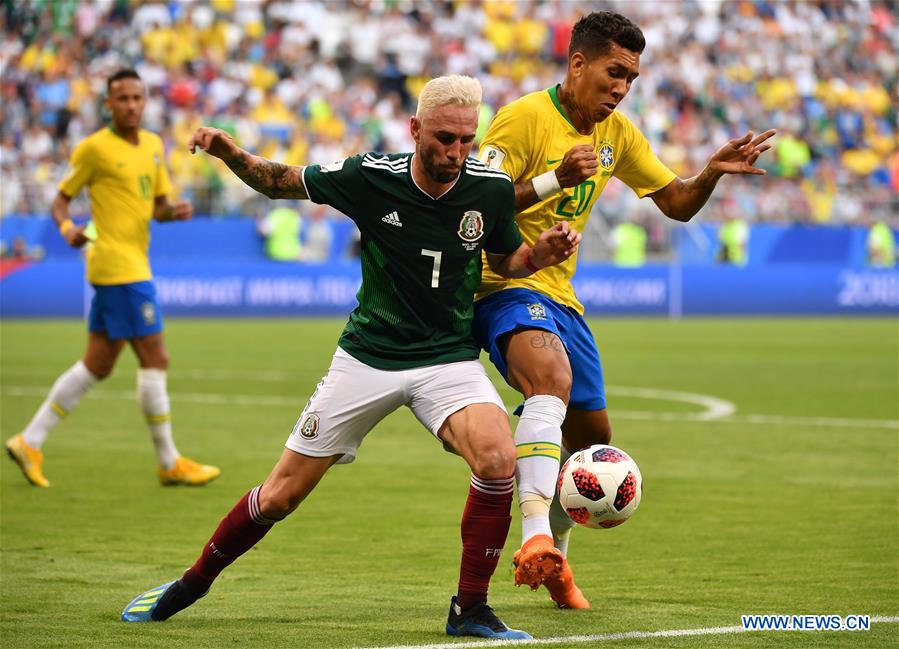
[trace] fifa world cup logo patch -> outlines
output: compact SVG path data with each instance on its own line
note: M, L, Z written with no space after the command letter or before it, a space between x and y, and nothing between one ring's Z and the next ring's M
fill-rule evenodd
M151 326L155 324L156 320L156 312L154 307L151 302L144 302L140 308L142 318L146 326Z
M538 303L534 303L527 306L530 316L532 320L546 320L546 312L545 308L542 304Z
M463 215L459 227L458 234L464 242L472 243L480 239L484 233L484 223L482 214L477 211L466 211Z

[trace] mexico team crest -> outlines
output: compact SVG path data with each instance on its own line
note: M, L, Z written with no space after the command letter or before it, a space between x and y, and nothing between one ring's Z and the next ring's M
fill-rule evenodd
M610 143L604 142L598 151L600 164L603 169L610 170L614 164L614 148Z
M484 230L484 223L482 214L477 211L466 211L463 216L460 222L458 233L462 240L469 243L477 241L483 236Z
M542 304L538 303L526 305L532 320L546 320L546 312L545 308Z
M304 438L310 440L317 437L320 422L319 417L315 414L308 414L302 421L298 427L300 435Z

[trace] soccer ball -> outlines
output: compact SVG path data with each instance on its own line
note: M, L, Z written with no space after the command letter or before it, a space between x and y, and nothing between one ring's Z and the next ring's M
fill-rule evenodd
M557 486L560 503L567 513L576 523L592 528L608 528L622 524L632 515L639 505L642 492L642 477L636 462L622 450L608 445L593 445L573 454L561 469Z

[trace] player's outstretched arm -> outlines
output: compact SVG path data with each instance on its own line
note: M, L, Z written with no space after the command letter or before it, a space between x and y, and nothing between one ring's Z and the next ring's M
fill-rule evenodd
M567 259L576 252L581 239L581 234L566 222L561 222L543 232L532 247L524 243L514 252L505 256L487 253L487 260L492 270L503 277L514 278L526 277L545 267L555 265Z
M286 165L253 155L237 146L227 132L209 127L200 127L189 140L189 148L192 154L199 148L220 159L242 180L253 189L271 198L287 198L308 199L302 178L304 167Z
M559 193L565 188L576 186L593 176L598 171L598 158L591 145L581 144L574 147L567 152L557 168L533 178L515 184L515 206L516 212L520 212L539 202Z
M712 156L701 173L687 180L676 178L665 187L649 195L664 214L675 220L687 222L701 209L711 195L719 179L726 174L766 175L766 171L754 166L760 155L772 147L768 141L776 132L774 128L755 136L751 130L743 136L729 141Z

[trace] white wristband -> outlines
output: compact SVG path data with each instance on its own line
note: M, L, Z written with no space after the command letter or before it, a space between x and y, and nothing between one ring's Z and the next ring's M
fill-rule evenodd
M562 191L556 175L555 170L551 170L533 178L531 182L539 200L544 200Z

